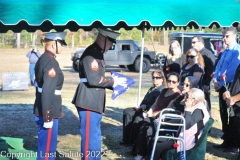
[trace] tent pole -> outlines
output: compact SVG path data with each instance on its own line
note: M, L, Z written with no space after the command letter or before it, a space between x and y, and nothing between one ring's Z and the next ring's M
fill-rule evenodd
M141 88L142 77L142 73L143 59L144 45L144 29L145 23L144 21L142 28L142 38L141 53L140 65L139 76L139 81L138 96L137 107L139 107L140 103Z

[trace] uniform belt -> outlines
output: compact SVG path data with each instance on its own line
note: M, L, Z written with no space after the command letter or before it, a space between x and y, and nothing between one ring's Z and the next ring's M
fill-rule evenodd
M53 94L57 95L61 95L61 90L55 90L55 93ZM38 92L42 93L42 88L39 88L38 86Z
M80 78L80 82L88 82L86 78Z

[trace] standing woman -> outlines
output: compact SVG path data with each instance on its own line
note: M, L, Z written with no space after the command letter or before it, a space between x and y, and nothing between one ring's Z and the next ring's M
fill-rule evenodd
M196 79L198 83L198 87L199 89L203 89L202 81L204 73L204 61L202 56L199 52L199 51L194 48L192 48L188 50L186 54L186 64L184 64L181 70L181 74L180 72L181 78L181 83L182 85L186 77L191 76L192 76Z
M123 138L120 144L125 144L132 143L134 138L132 138L137 136L132 134L131 135L132 124L136 116L142 115L143 111L148 111L149 109L155 101L156 99L159 95L162 90L163 89L167 87L166 81L163 73L160 69L159 71L153 71L152 74L152 78L153 86L151 87L150 88L142 101L140 105L136 110L135 106L134 108L127 108L123 110Z
M168 76L166 75L172 72L178 72L176 73L180 74L181 69L185 62L185 56L183 53L182 55L180 43L176 40L174 40L170 43L169 50L169 54L167 56L166 60L164 64L163 70L166 78Z
M34 105L33 113L35 114L35 120L38 126L38 145L37 160L44 160L46 159L51 160L55 159L57 145L58 123L58 118L61 118L63 116L62 105L61 90L63 85L64 79L63 73L59 66L59 64L55 58L57 54L60 54L63 48L62 46L66 44L64 40L66 33L64 32L51 32L44 34L45 37L43 41L45 45L45 51L43 55L39 59L36 64L35 69L35 74L37 85L38 85L36 93L36 97Z

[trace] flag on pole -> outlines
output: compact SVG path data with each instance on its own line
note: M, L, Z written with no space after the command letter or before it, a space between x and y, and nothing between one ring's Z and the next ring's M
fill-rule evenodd
M117 97L125 92L131 87L134 85L135 81L135 80L131 78L118 73L113 71L111 71L111 74L114 80L113 90L112 97L113 100Z

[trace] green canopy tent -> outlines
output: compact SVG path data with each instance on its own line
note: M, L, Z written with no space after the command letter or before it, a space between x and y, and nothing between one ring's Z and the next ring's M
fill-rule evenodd
M236 0L154 0L131 0L120 0L116 1L104 0L67 0L69 1L61 0L0 0L0 32L6 32L7 30L11 30L15 32L19 32L24 29L32 32L38 29L44 31L48 31L51 29L55 29L62 32L65 29L69 29L72 31L76 31L80 28L87 30L91 30L92 28L103 27L111 28L115 30L120 28L131 29L134 27L141 29L144 22L146 22L146 28L168 26L195 26L208 27L214 24L218 26L225 27L233 25L237 26L240 20L240 2Z
M239 0L147 0L120 0L116 1L110 0L67 0L0 0L0 32L3 33L11 30L14 32L19 32L25 30L33 32L39 29L43 31L48 31L52 29L59 31L66 29L73 31L77 31L79 29L89 30L100 27L116 30L121 28L130 29L137 27L138 29L142 29L142 46L144 46L144 28L175 27L179 26L182 27L190 26L199 27L211 27L214 23L217 27L238 26L240 19L240 4ZM141 89L142 67L142 60L140 66L138 105L139 103ZM143 50L141 56L141 61L143 58Z

